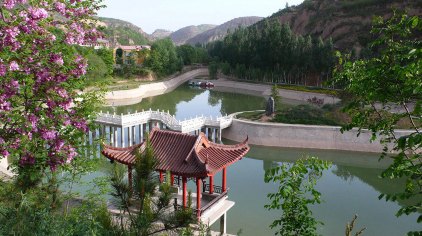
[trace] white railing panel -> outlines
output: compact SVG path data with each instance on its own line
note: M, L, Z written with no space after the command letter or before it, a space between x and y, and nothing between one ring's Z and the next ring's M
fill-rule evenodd
M169 112L148 110L148 111L137 112L130 114L120 114L120 115L105 113L99 113L96 120L97 123L115 126L125 127L139 125L147 123L152 120L161 122L166 125L169 129L186 133L201 129L204 127L210 127L222 129L226 128L230 126L232 122L232 116L226 116L214 118L201 116L182 121L178 121L173 115L169 114Z

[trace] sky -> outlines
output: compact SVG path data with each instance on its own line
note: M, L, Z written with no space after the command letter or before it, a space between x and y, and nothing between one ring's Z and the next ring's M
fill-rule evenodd
M270 15L285 7L287 1L290 6L300 4L304 0L148 0L105 0L104 3L107 7L98 11L99 16L115 18L128 21L142 28L145 32L150 33L157 29L164 29L174 31L186 26L204 24L213 24L218 25L238 17L249 16L258 16L265 17Z

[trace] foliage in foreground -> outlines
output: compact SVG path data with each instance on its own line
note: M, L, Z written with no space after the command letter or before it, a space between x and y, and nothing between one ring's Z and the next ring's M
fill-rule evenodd
M338 84L342 84L353 97L352 101L346 106L345 111L351 115L352 119L348 125L344 126L343 130L349 130L356 126L360 131L364 128L368 128L372 134L372 141L379 137L385 146L381 158L386 158L388 153L394 151L393 155L387 156L394 161L380 176L389 179L402 178L406 180L403 192L391 194L381 194L379 198L394 201L398 199L411 199L416 203L403 207L397 212L397 216L414 213L419 214L418 223L422 222L422 200L421 196L422 190L422 132L421 128L422 108L422 41L413 39L422 32L422 19L416 16L412 17L394 14L391 19L385 21L380 17L375 19L375 23L372 32L380 36L372 44L373 49L379 50L377 56L367 60L350 61L347 56L340 57L340 63L336 73L335 79ZM409 135L399 135L395 130L400 119L406 119L411 126Z
M298 160L292 164L283 164L267 171L265 175L265 183L272 182L279 184L277 192L268 194L267 197L272 202L264 207L270 210L283 210L282 214L280 218L273 221L270 227L277 230L275 234L284 236L287 235L317 235L317 226L323 222L318 222L312 215L312 212L308 206L321 203L321 194L315 188L317 181L322 175L324 170L328 169L331 165L328 161L324 161L314 157L309 157Z
M64 195L57 196L61 201L57 202L57 200L53 199L51 191L55 190L50 185L42 188L33 188L23 193L16 186L15 182L0 182L0 222L2 222L0 226L0 235L110 235L113 229L111 219L106 206L101 199L94 198L81 201L74 201L72 207L67 211L62 204Z

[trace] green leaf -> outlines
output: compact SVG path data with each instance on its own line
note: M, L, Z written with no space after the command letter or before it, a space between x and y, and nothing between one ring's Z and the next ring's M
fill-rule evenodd
M415 16L413 18L412 16L411 22L411 26L412 28L416 28L419 22L419 18Z

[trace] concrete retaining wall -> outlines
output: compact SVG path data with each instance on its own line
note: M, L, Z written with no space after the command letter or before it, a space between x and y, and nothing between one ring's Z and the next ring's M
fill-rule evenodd
M363 131L357 138L357 130L346 131L342 134L339 127L304 125L280 124L246 121L245 120L233 119L232 125L223 131L222 136L228 139L240 142L244 140L245 136L248 135L250 144L281 147L303 148L341 150L382 153L382 147L378 139L370 144L371 133L367 131ZM409 135L411 131L401 130L396 132L398 136Z
M235 81L231 81L224 79L220 79L212 82L215 84L216 90L224 92L234 92L253 95L258 96L269 96L271 93L271 86L269 85L248 83ZM329 95L318 93L288 90L284 89L279 89L279 96L289 99L303 101L307 101L307 99L315 97L319 99L323 99L325 104L326 103L332 104L340 101L340 99Z
M169 92L173 90L183 83L198 76L208 75L208 68L202 68L187 72L170 80L155 83L140 85L137 89L125 90L113 91L109 92L105 95L105 99L108 105L129 105L139 103L143 98L148 97L155 96Z

